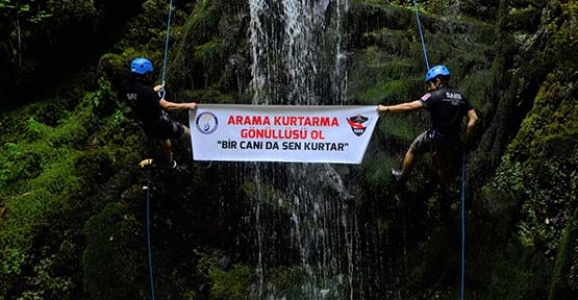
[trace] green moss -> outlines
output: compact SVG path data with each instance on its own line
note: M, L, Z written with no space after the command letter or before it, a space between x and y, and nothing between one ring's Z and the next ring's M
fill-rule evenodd
M185 27L185 31L190 34L199 35L198 37L192 36L186 39L196 45L201 44L215 36L216 31L219 20L215 17L219 12L216 10L218 6L218 2L203 0L199 4L188 19Z
M59 120L51 120L51 125L40 122L36 117L21 118L20 123L23 130L13 132L4 138L9 142L3 145L6 154L0 157L1 172L0 199L8 199L3 203L7 208L7 212L0 221L0 242L5 248L20 253L25 258L19 266L13 265L6 268L9 277L33 259L30 253L34 251L33 243L44 238L40 233L57 224L59 219L70 213L72 200L82 191L82 184L75 170L75 161L88 135L88 127L93 124L92 107L92 98L88 97L73 112L59 113ZM0 260L10 259L11 252L2 251ZM38 273L34 275L39 277L48 276L46 269L38 269ZM65 287L50 286L50 288L60 289ZM45 121L44 114L38 114Z
M421 78L413 76L418 66L414 60L408 59L397 59L381 51L375 47L371 47L366 50L357 54L353 59L353 67L351 71L351 75L352 79L349 84L349 90L351 97L361 99L368 104L378 104L376 103L390 104L408 101L415 96L417 100L418 94L423 90L423 82Z
M356 1L350 6L349 13L351 17L352 24L349 24L354 32L370 32L377 28L388 27L393 29L408 28L415 28L415 19L413 11L411 8L395 5L390 5L383 2L373 2L364 1L360 2Z
M254 270L246 265L240 264L234 264L229 266L222 264L223 253L219 251L216 250L205 253L201 258L197 266L198 273L202 275L207 284L211 286L208 299L248 299L248 292L249 287L254 280L256 275Z
M394 80L386 82L383 87L384 98L391 100L385 104L394 104L411 101L418 99L418 95L424 92L423 86L423 82L422 78L418 77L409 77L402 80Z
M394 115L390 114L382 117L382 122L380 125L379 130L385 133L389 137L395 139L404 141L409 144L415 137L423 131L423 129L417 128L406 116L400 115Z
M389 183L391 177L391 173L390 171L392 167L398 167L400 159L397 157L385 155L381 155L379 156L366 156L363 162L364 178L363 180L370 186L376 189L380 186ZM371 189L369 192L370 193L375 189ZM385 147L389 147L386 143Z
M214 75L214 78L219 78L222 71L223 66L223 62L227 60L224 58L226 47L225 49L226 44L224 39L218 38L214 38L209 41L200 45L196 46L193 55L194 59L199 62L203 69L206 74Z
M535 106L528 116L523 122L517 137L509 147L512 151L525 153L527 154L534 153L540 156L544 155L552 145L553 140L567 139L571 142L574 136L578 135L578 106L570 99L566 99L566 95L563 95L564 86L561 85L560 78L551 74L540 90L536 98Z
M569 299L573 296L574 292L569 283L572 281L567 279L571 277L569 274L574 263L578 257L578 253L576 253L576 248L578 245L578 232L577 219L573 218L564 229L562 233L559 250L557 254L555 264L553 270L551 285L548 300L565 299Z
M10 213L9 218L5 218L0 225L3 234L0 238L2 245L8 248L17 249L27 251L32 242L29 238L34 235L41 226L45 225L46 220L42 217L47 213L47 207L54 198L47 189L38 188L13 198L9 204Z
M183 94L192 89L216 89L228 94L227 86L232 85L237 85L237 74L233 77L229 70L237 66L231 66L231 58L245 52L247 45L245 38L246 29L247 25L244 18L233 17L229 12L234 15L243 15L248 6L236 2L226 1L202 1L195 9L183 27L183 38L176 47L172 57L175 64L169 64L168 80L176 90L175 96L180 100L188 96ZM246 89L246 86L239 86L238 89Z
M467 96L472 106L480 112L482 116L488 114L490 107L485 105L488 99L483 98L493 87L493 75L490 69L486 69L484 70L474 71L467 76L459 79L459 85L456 86L463 94Z
M181 99L186 102L208 103L233 104L237 103L236 102L233 94L224 94L217 89L197 89L193 90L185 90L182 95ZM245 102L241 104L246 104Z
M407 56L409 52L411 40L413 36L413 32L409 32L405 30L391 30L387 28L380 28L378 30L362 34L362 42L370 46L376 46L383 51L390 54L396 54L397 58Z
M218 268L214 268L209 269L209 276L213 283L211 289L211 293L215 299L231 300L250 299L247 292L250 286L256 279L255 270L249 266L240 264L235 264L227 270L223 270Z
M145 240L136 240L134 218L128 212L126 207L119 203L110 203L101 212L90 219L85 226L84 232L86 237L87 245L82 258L84 291L88 294L91 299L107 299L120 298L127 299L134 298L141 291L147 290L145 266L145 248L137 246Z
M540 20L541 10L534 7L525 7L527 8L519 9L515 8L511 10L506 18L508 25L508 29L513 30L519 30L534 31Z
M65 159L44 164L42 171L38 177L27 179L20 179L22 188L17 191L22 194L12 198L9 204L9 213L0 224L3 233L2 237L3 245L24 249L28 249L31 245L30 235L34 235L36 230L46 225L50 216L59 214L65 212L68 206L68 202L75 193L79 192L81 188L78 178L74 175L73 160L74 156L68 155L71 159Z
M283 194L283 193L269 186L265 183L260 183L252 180L244 183L243 188L242 186L243 191L252 202L254 207L261 205L266 206L267 209L277 211L283 213L289 213L290 203Z

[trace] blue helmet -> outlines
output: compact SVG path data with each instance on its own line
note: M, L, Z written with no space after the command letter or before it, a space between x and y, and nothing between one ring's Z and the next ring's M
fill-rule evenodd
M142 75L153 71L153 66L149 59L144 58L140 57L132 60L131 65L131 73L141 74Z
M450 71L448 70L446 66L442 65L438 65L433 67L426 73L425 79L426 83L432 80L439 75L448 76L450 75Z

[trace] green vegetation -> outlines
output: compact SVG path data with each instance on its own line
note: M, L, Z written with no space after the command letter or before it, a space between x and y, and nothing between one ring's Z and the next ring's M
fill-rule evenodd
M96 120L91 107L92 95L88 94L83 103L75 111L64 114L61 119L55 120L57 125L49 126L31 117L24 122L25 115L8 122L25 126L21 133L11 136L3 146L6 154L0 158L0 165L2 165L0 197L6 209L6 216L0 223L0 243L4 246L0 254L0 259L5 262L2 269L2 276L8 284L23 276L32 278L43 283L36 287L37 291L30 294L49 295L68 295L72 278L56 278L52 272L54 260L36 256L38 250L33 244L43 240L47 248L57 246L61 240L44 240L50 236L45 233L59 226L59 220L73 212L74 202L83 188L81 177L75 169L75 162L83 155L81 151L88 136L88 129ZM8 285L1 285L2 294L7 294ZM34 267L34 272L25 271L28 265ZM43 117L41 112L38 117Z
M407 299L455 299L459 293L460 246L459 235L460 172L444 193L435 189L432 159L420 159L405 193L396 195L390 187L389 169L397 166L414 137L428 127L428 114L383 115L361 166L335 166L353 199L346 199L329 188L316 186L319 177L301 185L284 185L293 178L307 178L284 164L259 164L259 179L252 174L256 167L233 163L195 164L178 175L157 168L150 173L138 167L139 160L156 154L122 99L129 61L137 55L150 57L161 74L168 3L156 0L133 2L129 8L124 1L86 1L81 5L70 5L69 1L1 0L0 84L11 89L0 89L0 105L11 107L0 114L0 299L145 299L150 297L145 202L150 199L154 272L157 296L162 299L258 299L271 295L299 300L312 291L329 299L353 298L368 299L394 292ZM578 129L577 78L578 5L573 1L439 1L418 1L430 64L444 63L453 71L452 84L466 94L482 117L469 147L467 170L467 299L573 299L578 289ZM251 16L246 1L206 0L175 7L166 74L172 100L206 103L247 103L251 100L251 57L248 30ZM352 1L343 22L344 44L347 51L347 98L362 105L392 104L415 100L425 92L423 81L425 65L411 1ZM295 210L298 193L322 193L324 204ZM321 241L302 239L298 231L316 230ZM280 62L276 62L276 83L285 81ZM298 220L300 213L311 213L317 220ZM67 58L73 52L87 58L79 61ZM315 223L327 216L336 219L335 223ZM182 152L176 160L185 162L191 153ZM309 184L320 191L302 190Z

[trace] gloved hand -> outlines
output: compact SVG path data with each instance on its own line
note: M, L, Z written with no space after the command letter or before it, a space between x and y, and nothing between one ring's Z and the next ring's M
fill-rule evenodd
M155 92L159 92L160 90L164 89L164 84L160 84L155 86L153 87L155 88L153 88Z

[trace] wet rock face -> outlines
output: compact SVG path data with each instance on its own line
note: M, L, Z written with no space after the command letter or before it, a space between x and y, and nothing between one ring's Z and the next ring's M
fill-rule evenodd
M306 168L276 164L256 166L244 164L194 164L182 173L154 169L149 190L143 168L136 166L146 145L139 127L127 121L111 90L99 90L100 99L91 94L81 108L70 105L44 119L38 107L0 119L1 145L11 161L3 160L1 176L12 176L2 191L2 199L18 199L0 204L3 246L17 232L35 241L21 252L0 252L7 267L0 283L0 292L15 298L46 285L45 295L62 295L57 279L61 274L70 299L87 293L97 299L104 290L109 297L141 298L150 292L146 261L146 190L151 192L154 259L160 297L240 299L263 294L303 293L303 286L325 299L337 291L317 286L303 274L338 274L320 281L339 287L355 299L402 298L414 299L457 294L460 245L458 240L460 187L458 179L442 197L428 178L434 167L426 158L417 168L405 194L396 195L388 186L390 167L397 166L405 150L428 121L423 115L383 118L381 131L377 132L362 166L311 165ZM578 281L576 225L578 168L578 110L577 10L575 1L418 1L430 63L446 63L453 72L452 83L469 97L481 116L467 160L468 280L476 294L488 299L513 299L532 294L541 299L573 299ZM418 98L424 91L424 62L412 1L391 1L399 5L384 5L382 1L350 1L342 25L343 54L322 56L311 50L305 65L290 61L293 66L316 66L311 59L339 60L346 68L347 97L360 105L393 104ZM179 102L251 103L251 51L248 33L251 19L247 1L201 1L194 15L180 10L174 33L178 39L172 48L168 81ZM281 94L275 101L305 99L301 93L285 96L291 89L273 87L318 72L316 88L334 83L331 71L310 67L307 72L289 74L282 60L269 67L270 95ZM130 27L139 44L160 61L164 17L160 19L160 9L149 9L149 15ZM314 0L314 33L335 34L335 1ZM102 76L113 78L126 70L125 52L133 54L132 47L101 59ZM5 86L11 79L9 53L0 48L0 106L11 100ZM48 181L53 191L82 187L53 199L41 193L50 174L58 180ZM283 30L272 34L258 49L282 48ZM52 138L38 144L68 143L56 154L33 143L44 137ZM329 96L314 89L313 104L334 100L335 90ZM9 222L28 205L43 212ZM70 156L74 171L63 164L51 169L52 158L64 159ZM308 45L335 49L332 40L316 40ZM283 19L267 19L267 31L282 25ZM272 285L258 285L267 272L277 278L267 278ZM278 59L286 53L277 50L264 61ZM280 13L282 1L261 1L273 5ZM66 103L76 103L84 95L76 90L75 98ZM179 163L191 154L177 152ZM166 2L146 1L165 9ZM331 263L310 272L320 261ZM57 130L76 124L73 129L63 133ZM94 88L96 80L91 77L86 86ZM145 46L150 31L153 45ZM99 117L85 125L78 121ZM29 147L41 152L28 155ZM79 118L63 118L81 112ZM79 138L69 137L87 131ZM38 227L25 227L38 221ZM304 54L292 49L296 57Z

